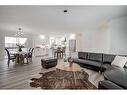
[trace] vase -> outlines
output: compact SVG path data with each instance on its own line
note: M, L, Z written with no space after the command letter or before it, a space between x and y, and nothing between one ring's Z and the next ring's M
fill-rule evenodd
M69 67L72 67L73 63L74 62L69 62Z
M73 61L71 57L69 59L68 57L69 67L72 67L73 63Z
M23 51L22 50L22 48L19 48L19 52Z

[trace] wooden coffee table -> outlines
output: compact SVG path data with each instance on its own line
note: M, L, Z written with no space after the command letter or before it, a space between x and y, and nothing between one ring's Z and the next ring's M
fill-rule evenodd
M67 71L75 72L78 71L82 71L81 67L77 64L75 63L73 63L73 64L70 68L69 63L59 63L56 67L56 69Z

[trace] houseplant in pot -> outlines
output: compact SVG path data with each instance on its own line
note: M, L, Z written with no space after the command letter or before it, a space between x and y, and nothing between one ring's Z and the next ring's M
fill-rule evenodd
M69 66L72 67L73 63L73 59L70 57L68 58Z

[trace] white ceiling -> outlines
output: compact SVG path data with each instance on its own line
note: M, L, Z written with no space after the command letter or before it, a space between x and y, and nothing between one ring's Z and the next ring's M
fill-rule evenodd
M0 6L0 29L3 31L17 31L18 27L22 27L22 28L25 32L38 33L43 34L41 33L46 33L63 32L61 33L70 32L77 32L82 31L86 28L96 24L102 21L102 22L106 20L110 20L118 17L123 16L127 14L127 7L125 6ZM68 10L68 13L64 13L63 10L66 9Z

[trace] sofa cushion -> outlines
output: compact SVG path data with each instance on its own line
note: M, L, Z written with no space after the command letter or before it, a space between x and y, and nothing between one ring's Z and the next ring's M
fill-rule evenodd
M88 59L91 60L95 61L102 62L102 54L100 53L88 53Z
M127 68L127 62L126 62L124 67Z
M120 56L116 56L112 63L110 64L113 65L123 68L125 64L127 61L127 57Z
M82 64L90 66L100 67L101 65L101 63L99 62L88 60L84 60L84 63Z
M81 59L87 59L88 53L86 52L78 52L78 58Z
M100 62L93 61L89 60L79 59L73 59L74 62L77 63L81 64L83 66L88 66L101 67L102 63Z
M102 72L104 72L106 70L111 70L119 68L119 67L112 65L108 64L105 64L101 65L101 67Z
M123 88L112 82L107 80L102 80L104 81L99 81L98 85L98 89L123 89Z
M118 66L118 68L110 70L107 71L107 69L104 73L104 78L107 80L109 80L113 82L121 87L125 89L127 89L127 69L125 68L119 68Z
M108 63L111 64L111 63L114 59L116 55L107 54L103 54L103 61L104 63Z
M80 64L84 63L84 59L73 58L73 62L76 63L82 63Z
M124 68L127 68L127 61L124 66ZM120 56L127 57L127 55L118 55Z

